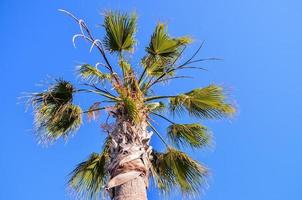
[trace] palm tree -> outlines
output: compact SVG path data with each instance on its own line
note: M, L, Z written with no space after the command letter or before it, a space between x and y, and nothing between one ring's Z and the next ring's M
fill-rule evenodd
M149 45L145 48L146 54L141 60L141 68L136 69L130 63L129 55L133 53L136 42L135 38L137 17L133 14L111 11L105 12L103 27L106 33L102 40L95 38L85 22L64 10L60 10L71 17L80 26L80 33L73 36L74 45L77 38L82 38L91 43L91 51L94 47L99 51L102 61L95 65L83 64L76 70L81 78L78 89L68 81L61 79L55 79L45 91L32 94L30 100L34 110L35 117L36 135L39 142L46 144L52 143L61 138L66 139L79 128L82 123L82 116L87 115L87 120L96 120L101 112L108 113L101 126L107 134L101 153L92 153L87 160L81 163L72 171L69 185L78 196L85 199L96 199L101 197L102 192L107 191L111 199L118 200L142 200L147 199L146 190L152 177L155 186L165 193L173 191L179 191L186 196L195 197L200 193L200 189L205 183L209 171L206 167L186 154L180 149L187 147L198 149L202 148L209 144L211 137L207 128L199 123L186 124L173 122L168 116L187 114L195 119L213 119L232 116L235 112L234 107L227 101L222 87L213 84L206 87L194 89L188 92L175 95L154 95L154 86L178 78L187 78L175 74L179 71L189 69L204 69L191 65L207 60L212 60L216 58L200 59L195 59L202 46L202 44L190 58L182 61L184 50L193 41L188 37L172 37L167 33L166 24L158 23L151 37ZM90 107L85 110L73 103L74 94L83 94L92 93L96 95L96 101ZM160 118L170 123L167 129L167 140L154 128L155 120ZM164 152L153 150L149 140L154 132L167 148ZM108 58L109 54L116 59L112 65L113 59ZM108 86L112 90L107 90Z

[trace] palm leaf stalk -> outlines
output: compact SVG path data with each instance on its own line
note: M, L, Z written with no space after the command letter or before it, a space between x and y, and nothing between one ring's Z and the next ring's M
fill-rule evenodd
M103 39L95 38L85 22L67 11L59 10L71 17L80 26L80 32L72 37L74 45L78 37L91 42L90 50L96 47L101 55L101 59L98 64L93 65L86 63L77 68L79 84L74 84L62 79L57 79L45 90L31 95L30 101L33 106L37 136L40 142L47 144L52 143L62 138L66 139L82 125L82 116L86 115L88 121L94 120L101 124L104 132L108 135L103 150L99 153L92 153L86 161L82 162L72 171L68 185L77 196L84 199L99 199L104 191L110 199L119 200L147 199L146 191L149 186L149 177L153 176L157 187L161 192L169 194L177 190L185 196L198 197L206 183L206 178L209 173L206 167L183 152L181 148L189 146L193 149L205 148L211 140L211 135L206 127L198 123L179 123L169 118L177 114L202 119L214 119L232 116L235 112L234 106L227 100L223 88L213 84L206 87L193 89L187 93L158 95L150 87L187 76L177 75L178 71L193 69L205 70L199 66L191 66L206 60L215 60L214 58L204 59L196 58L203 44L186 60L182 63L182 58L188 46L192 41L189 37L173 37L169 35L165 24L159 23L152 34L148 45L145 49L146 53L141 62L141 69L133 66L129 54L133 53L137 43L135 38L137 18L135 14L129 14L116 11L109 11L105 13L103 26L105 33ZM75 100L77 95L85 95L89 93L94 94L95 98L92 102L90 107L82 109ZM150 142L153 132L160 138L166 148L161 152L153 150ZM162 119L169 123L166 134L161 133L157 130L158 120ZM116 64L111 64L108 58L108 54L116 58ZM107 113L107 117L103 117L102 112Z

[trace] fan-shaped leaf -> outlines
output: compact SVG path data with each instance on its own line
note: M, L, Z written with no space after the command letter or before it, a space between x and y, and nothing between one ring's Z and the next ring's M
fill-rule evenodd
M173 38L168 35L165 29L165 24L159 23L156 27L154 33L152 34L150 43L146 50L148 54L144 57L142 62L144 66L147 70L148 74L152 76L159 76L173 68L173 64L178 57L183 47L191 42L191 40L189 37L185 37Z
M82 109L78 106L67 103L66 105L58 107L54 105L50 104L40 106L35 112L35 123L37 130L37 135L39 142L43 143L47 143L52 142L56 140L61 137L67 138L69 134L77 130L80 126L82 122Z
M85 199L97 198L105 185L109 175L107 168L106 168L109 161L109 149L111 140L108 136L105 141L103 151L101 154L93 153L90 156L87 160L77 165L77 166L71 173L71 177L68 183L71 188L79 195Z
M178 96L170 98L170 110L174 113L180 112L184 110L184 109L188 111L190 115L202 118L220 118L224 116L229 116L235 113L235 108L230 104L225 102L226 97L224 96L222 87L214 85L209 86L204 88L199 88Z
M57 79L55 83L49 87L49 89L41 93L37 93L32 96L31 100L34 106L35 112L35 123L37 131L37 135L39 142L44 143L52 142L56 140L62 136L65 138L72 132L78 129L82 122L81 117L82 112L81 108L77 106L72 104L72 96L75 89L68 81Z
M203 166L199 163L191 158L186 154L182 152L175 149L168 149L166 153L153 152L153 156L152 165L157 177L157 184L160 189L166 192L170 192L174 189L180 189L183 194L188 195L197 195L201 192L201 188L206 182L206 177L208 174L207 168Z
M85 196L90 198L97 197L102 189L102 188L106 183L107 177L108 175L105 166L107 157L104 155L100 155L96 153L92 153L94 154L91 154L88 160L81 163L73 170L71 179L70 179L69 183L70 187L72 187L78 195L80 195Z
M207 128L199 124L171 124L167 129L168 136L171 141L176 145L178 146L182 145L184 146L189 145L192 147L203 147L209 143L211 138L207 131Z
M130 15L121 13L119 12L114 12L110 11L105 14L104 26L106 33L105 39L104 40L104 44L107 50L111 52L131 51L132 51L134 46L136 42L134 38L134 37L136 30L136 24L137 18L135 14L134 13Z
M45 91L41 93L37 93L33 95L31 100L34 106L36 106L43 103L44 104L49 104L59 106L61 106L72 101L72 95L74 91L74 88L70 82L60 79L56 79L54 84L53 84Z

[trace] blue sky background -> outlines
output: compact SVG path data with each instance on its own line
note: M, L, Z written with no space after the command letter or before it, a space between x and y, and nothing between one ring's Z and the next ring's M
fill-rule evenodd
M238 105L239 113L233 120L203 122L214 132L215 142L214 148L191 152L191 155L211 168L212 175L209 181L209 187L201 199L208 200L218 200L222 199L233 200L302 200L302 158L301 154L302 138L300 125L302 118L301 110L302 90L301 68L302 24L302 2L297 0L252 0L248 1L236 0L228 0L144 1L88 0L34 1L0 0L0 43L1 73L0 84L1 96L0 100L1 112L0 169L1 173L0 190L0 199L19 200L57 200L70 199L66 191L66 184L68 174L76 164L84 160L90 153L99 151L104 137L97 124L85 122L77 134L66 143L62 140L47 149L36 144L32 129L32 116L30 112L25 113L23 105L17 105L17 98L24 91L38 91L44 89L35 85L47 79L47 75L54 77L62 77L75 82L74 69L79 62L97 63L99 57L96 51L89 53L86 42L79 42L77 50L72 47L71 36L78 32L78 27L68 18L57 11L58 8L64 8L85 19L98 37L102 37L102 29L93 26L102 23L102 17L98 14L107 9L119 9L127 11L137 11L139 18L137 37L139 41L132 63L137 64L144 51L144 47L147 43L156 23L161 20L169 25L169 31L173 36L192 35L196 44L187 52L189 56L202 40L206 41L200 57L222 57L224 61L203 63L202 66L207 68L208 72L188 72L197 76L194 81L176 81L174 87L158 87L158 92L163 94L167 91L174 93L186 91L198 86L205 86L213 82L224 85ZM76 99L84 108L95 99L89 98ZM149 199L159 199L156 189L149 192ZM158 147L160 142L154 137L153 144ZM165 124L161 123L161 132L165 130Z

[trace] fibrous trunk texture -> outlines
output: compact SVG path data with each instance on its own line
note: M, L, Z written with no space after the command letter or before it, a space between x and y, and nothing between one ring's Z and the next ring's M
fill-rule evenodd
M149 143L152 133L147 131L147 125L145 115L141 115L140 121L135 123L122 115L116 115L116 122L113 129L110 134L111 139L110 158L110 162L108 168L110 175L110 180L107 185L107 189L109 192L112 200L147 200L146 190L148 186L148 178L151 165L150 161L152 148Z

